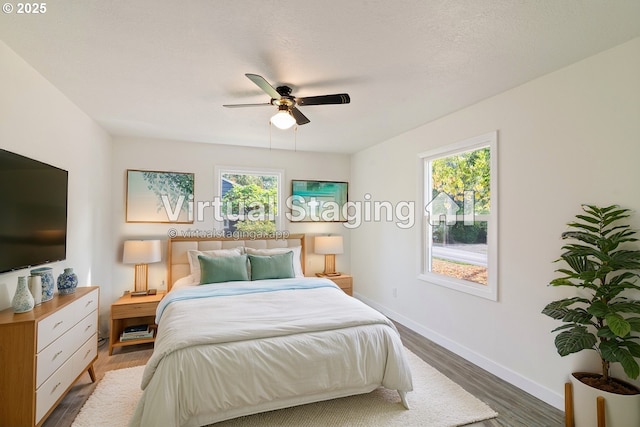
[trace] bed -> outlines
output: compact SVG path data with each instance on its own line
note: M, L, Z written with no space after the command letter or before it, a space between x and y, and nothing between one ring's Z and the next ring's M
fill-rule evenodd
M398 391L403 405L408 409L406 393L412 390L411 374L401 341L393 324L381 314L348 295L327 278L304 277L305 235L290 235L285 239L262 239L258 240L173 238L169 240L167 254L169 291L158 306L157 316L158 330L153 354L146 366L141 384L143 393L131 421L130 426L201 426L250 414L369 392L381 386ZM247 277L261 280L227 280L226 270L242 275L246 273L234 269L244 258ZM277 268L286 269L285 277Z

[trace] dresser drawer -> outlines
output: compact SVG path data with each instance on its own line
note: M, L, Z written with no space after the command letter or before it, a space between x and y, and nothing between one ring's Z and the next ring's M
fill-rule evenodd
M73 369L75 377L79 376L87 367L97 356L97 333L92 335L72 357Z
M138 317L151 316L155 316L158 303L157 302L147 302L133 303L125 305L112 305L111 311L111 315L112 319L131 318Z
M36 391L36 425L59 398L88 366L94 360L97 355L97 335L95 332L86 342L81 345L79 349L54 372Z
M88 315L68 331L48 346L41 352L37 356L36 387L38 387L57 369L81 346L93 335L97 333L97 310Z
M68 359L36 390L36 424L40 421L57 400L63 394L76 378L73 370L74 368L72 359Z
M38 322L37 329L37 348L36 352L38 353L72 327L79 321L98 308L98 291L95 290L73 302L66 308L58 311Z

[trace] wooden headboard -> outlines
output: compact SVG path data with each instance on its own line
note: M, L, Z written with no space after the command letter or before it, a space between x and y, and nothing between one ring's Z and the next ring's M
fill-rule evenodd
M301 262L303 273L305 270L305 234L289 234L286 238L282 237L251 239L241 239L222 237L201 238L177 237L168 239L167 258L167 269L168 275L167 288L168 292L177 280L190 274L190 268L187 253L190 250L197 250L202 251L222 249L229 249L241 246L259 249L301 246Z

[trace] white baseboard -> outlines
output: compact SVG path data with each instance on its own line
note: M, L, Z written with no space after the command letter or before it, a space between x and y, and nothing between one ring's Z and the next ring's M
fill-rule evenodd
M428 339L460 356L479 367L491 373L537 398L558 409L564 411L564 397L561 395L517 373L512 370L497 363L456 342L451 340L432 330L412 320L369 299L358 293L354 293L354 297L384 314L386 316L396 321Z

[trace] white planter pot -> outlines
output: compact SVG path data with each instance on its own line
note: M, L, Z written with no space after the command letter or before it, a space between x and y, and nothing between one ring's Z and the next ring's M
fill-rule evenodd
M575 427L597 427L597 411L596 400L599 395L605 398L605 415L606 427L633 427L640 426L640 394L634 395L621 395L608 392L597 389L583 383L572 375L571 380L573 391L573 404Z

